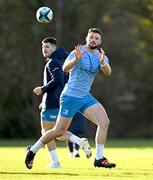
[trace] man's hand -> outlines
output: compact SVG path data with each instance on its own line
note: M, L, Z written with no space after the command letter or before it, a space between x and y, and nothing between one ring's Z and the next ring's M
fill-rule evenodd
M75 46L75 51L74 51L76 58L76 60L78 60L84 55L86 51L81 51L81 45L77 44L79 45Z
M40 95L42 95L42 91L41 87L36 87L33 91L35 94L39 96Z
M101 48L100 47L99 54L99 59L101 64L104 65L105 65L104 56L105 53L103 49Z
M64 61L63 70L65 72L69 72L78 62L85 53L87 51L81 51L81 45L77 44L79 45L75 46L74 52L75 56L74 59L73 59L70 61L66 59L65 63Z
M107 63L105 63L104 59L104 55L105 53L103 49L101 48L100 47L99 54L99 60L101 65L101 69L104 74L104 75L109 76L111 75L111 68L109 64Z

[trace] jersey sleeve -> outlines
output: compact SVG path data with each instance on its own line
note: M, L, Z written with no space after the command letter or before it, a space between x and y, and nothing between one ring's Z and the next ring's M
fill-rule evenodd
M68 56L66 60L69 61L73 60L75 57L74 49Z
M49 91L54 91L56 88L61 82L62 77L61 76L61 68L59 63L55 62L53 63L49 63L46 67L49 73L50 79L51 80L47 82L47 84L42 87L43 94Z

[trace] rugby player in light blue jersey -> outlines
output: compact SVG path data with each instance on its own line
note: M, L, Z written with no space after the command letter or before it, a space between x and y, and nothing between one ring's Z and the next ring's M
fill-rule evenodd
M37 86L33 91L36 95L41 96L42 94L42 101L40 106L41 112L40 116L41 118L41 124L42 134L45 134L46 131L53 129L56 123L57 118L59 110L59 102L60 96L64 86L68 79L68 74L63 72L62 70L63 60L67 58L68 54L65 50L64 48L58 48L56 39L53 37L48 37L42 40L42 53L44 57L47 62L44 69L43 84L43 86ZM80 138L76 136L78 135L74 135L72 134L74 133L66 132L64 136L64 133L61 140L65 140L74 144L77 144L79 147L82 146L87 157L91 156L91 151L89 147L88 140L85 138ZM53 140L48 143L47 144L46 148L47 147L51 161L51 163L47 166L50 168L61 168L60 164L56 151L56 144L54 140L53 138ZM37 144L35 149L35 146L30 146L26 149L31 155L32 158L34 154L37 150ZM32 162L27 159L26 160L26 164L27 168L31 169L32 167ZM82 115L78 112L74 118L78 117L78 118ZM70 141L70 137L71 137L72 141ZM41 142L40 145L41 147Z
M68 82L65 87L61 95L60 102L60 109L57 122L55 128L44 135L36 142L37 149L39 149L40 144L46 144L51 140L64 134L67 130L70 124L75 113L79 111L86 117L90 120L97 125L96 140L96 156L94 162L94 167L100 167L111 168L117 165L114 163L110 163L104 156L104 147L107 136L108 127L110 122L108 117L104 108L89 92L95 76L98 71L102 71L104 75L109 76L111 75L111 69L109 61L102 48L99 50L97 49L100 45L102 41L102 35L100 30L96 28L91 28L88 32L86 39L86 45L82 46L78 44L75 48L69 55L66 60L63 66L63 70L70 73ZM76 140L71 137L70 140ZM27 154L27 157L31 156ZM31 158L32 162L34 158Z

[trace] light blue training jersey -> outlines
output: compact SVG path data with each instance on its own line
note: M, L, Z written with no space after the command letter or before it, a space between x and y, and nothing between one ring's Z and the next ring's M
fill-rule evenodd
M81 47L81 51L86 51L85 53L75 66L70 70L69 75L69 79L63 90L62 95L66 95L75 97L80 98L84 97L85 96L89 93L92 83L96 74L100 69L100 67L99 54L98 56L99 51L97 50L93 53L89 52L87 49L86 45L85 45ZM70 61L74 59L75 58L74 49L69 55L67 58L68 61ZM105 54L104 59L105 63L109 64L109 61L106 55Z

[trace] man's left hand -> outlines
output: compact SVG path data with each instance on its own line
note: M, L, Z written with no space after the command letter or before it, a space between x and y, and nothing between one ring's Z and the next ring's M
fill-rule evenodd
M101 64L104 65L105 64L104 57L105 52L104 51L102 48L100 48L99 53L99 59Z

